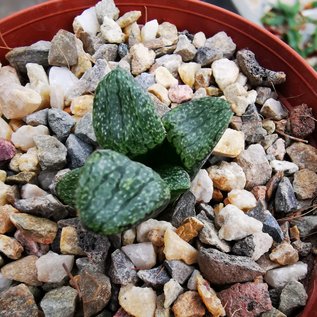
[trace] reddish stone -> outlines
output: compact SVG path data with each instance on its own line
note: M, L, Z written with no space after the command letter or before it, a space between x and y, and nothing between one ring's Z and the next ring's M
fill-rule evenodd
M16 152L15 146L9 141L5 140L7 139L0 138L0 162L5 161L12 159Z
M301 138L305 138L313 132L315 128L315 124L314 117L312 112L312 108L308 108L307 104L302 104L291 109L290 115L289 117L291 128L292 134L297 137Z
M228 317L254 317L258 316L262 313L268 311L272 309L272 305L268 290L268 285L265 283L251 283L253 282L241 284L239 283L235 284L229 288L218 293L218 297L219 297L222 303L225 308L226 313Z

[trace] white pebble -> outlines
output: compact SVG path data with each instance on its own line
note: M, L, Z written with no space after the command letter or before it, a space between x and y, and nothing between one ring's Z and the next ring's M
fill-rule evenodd
M247 211L255 207L257 202L256 199L252 193L246 190L242 189L234 189L228 193L228 199L230 203L230 204L234 205L240 209L244 211Z
M223 90L228 86L236 81L238 77L239 73L239 69L235 62L232 61L226 58L222 58L222 59L217 60L212 63L212 70L215 80L219 87Z
M149 21L142 27L141 32L141 38L143 43L147 41L154 40L156 37L158 31L159 25L157 20L155 19L150 21Z
M299 170L299 167L294 163L288 161L272 160L270 163L271 167L272 167L274 172L277 172L282 171L286 174L289 175L293 174Z
M211 179L208 175L208 172L204 169L200 169L193 181L192 180L190 191L195 195L197 202L203 202L207 203L212 199L213 191L213 183Z

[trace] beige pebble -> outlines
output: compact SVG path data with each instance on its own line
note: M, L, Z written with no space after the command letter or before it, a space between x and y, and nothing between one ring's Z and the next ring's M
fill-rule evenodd
M171 102L168 96L168 90L162 85L157 83L152 85L148 88L148 92L153 94L154 95L163 103L168 106Z
M163 66L159 66L155 71L155 79L157 83L162 85L163 86L168 89L169 88L173 86L178 84L178 80L173 76L167 68Z
M4 119L0 117L0 138L7 139L5 140L10 140L13 132L11 127L10 126Z
M70 109L72 114L77 117L81 117L85 115L87 112L91 112L93 108L93 104L94 96L92 95L83 95L81 96L75 97L71 102L71 104Z
M184 83L191 87L193 87L195 83L196 74L201 67L201 65L197 63L191 62L187 63L185 63L181 64L178 68L178 72L180 77Z
M23 248L21 244L15 239L11 237L9 237L5 235L0 234L0 252L4 253L8 258L13 259L15 260L20 258L22 254L23 250Z
M37 150L35 147L31 147L33 148L28 149L26 153L22 154L18 159L19 170L23 172L36 171L39 169L39 162L37 154Z

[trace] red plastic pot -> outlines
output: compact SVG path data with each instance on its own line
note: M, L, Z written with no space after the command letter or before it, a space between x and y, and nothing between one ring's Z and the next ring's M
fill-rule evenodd
M283 70L287 75L287 82L278 87L278 92L286 106L290 107L305 103L314 109L315 117L317 113L317 73L294 51L287 45L265 30L237 15L215 6L195 0L117 0L116 3L122 13L132 10L141 10L143 21L157 18L159 22L168 21L177 25L179 30L187 29L191 32L204 31L208 37L219 31L225 31L231 36L239 48L247 47L254 51L262 65L275 70ZM71 30L73 18L87 8L95 4L98 0L52 0L17 13L4 19L0 20L0 46L12 47L29 45L41 39L50 40L60 28ZM311 276L311 285L309 295L309 300L301 317L317 317L317 268ZM8 50L0 48L0 59L2 63L6 63L4 57ZM317 131L312 141L316 141Z

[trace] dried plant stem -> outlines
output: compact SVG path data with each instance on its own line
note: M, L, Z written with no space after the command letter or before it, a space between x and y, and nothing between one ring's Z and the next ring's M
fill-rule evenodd
M308 143L308 140L301 139L287 134L284 132L280 130L276 130L277 133L283 136L293 140L296 141L306 143Z
M300 218L316 210L317 210L317 205L313 205L308 208L303 208L298 210L292 213L294 214L288 217L282 218L281 218L277 220L279 223ZM302 214L301 213L301 212L306 210L310 208L312 208L312 209ZM297 213L300 213L298 216Z
M77 282L74 278L74 277L71 273L67 267L65 263L62 264L64 269L72 282L78 293L79 298L82 299L82 294L80 290L80 288Z

